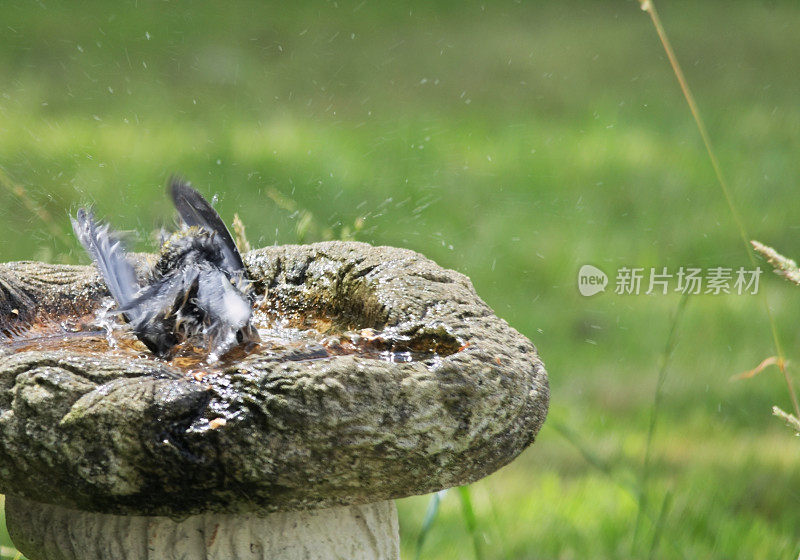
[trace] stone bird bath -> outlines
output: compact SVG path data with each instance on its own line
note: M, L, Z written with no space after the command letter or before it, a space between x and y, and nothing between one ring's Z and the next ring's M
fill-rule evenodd
M330 242L303 246L269 247L247 253L243 259L260 298L256 318L263 343L252 353L210 365L189 355L166 361L153 357L140 345L94 325L108 301L106 288L93 266L69 266L27 262L0 264L0 492L6 494L6 520L15 545L31 559L293 559L297 558L398 559L398 524L393 499L471 483L506 465L532 443L546 416L549 396L546 372L532 343L498 318L476 294L468 278L410 251L351 242ZM151 257L138 255L141 266Z

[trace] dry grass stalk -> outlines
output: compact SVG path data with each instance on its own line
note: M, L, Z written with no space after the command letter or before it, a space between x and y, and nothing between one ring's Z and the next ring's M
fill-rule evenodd
M797 264L794 260L785 257L772 248L752 239L751 244L756 252L762 255L775 270L777 274L796 284L800 285L800 271Z

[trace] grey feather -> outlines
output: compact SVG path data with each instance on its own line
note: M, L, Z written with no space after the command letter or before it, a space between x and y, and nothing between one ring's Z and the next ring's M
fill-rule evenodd
M176 208L183 222L188 226L198 226L213 234L222 254L229 273L238 273L244 271L244 265L241 256L231 235L218 213L213 208L201 195L186 182L174 176L170 182L170 193Z
M210 339L213 353L219 357L238 344L237 335L249 325L252 313L249 301L231 283L229 278L219 270L214 270L200 275L196 301L197 307L203 310L209 320L206 326L206 333Z
M133 266L128 260L119 240L114 237L107 224L101 225L95 222L93 214L81 208L75 218L71 218L73 229L81 243L96 263L112 296L119 306L127 306L140 289Z
M144 317L153 317L157 316L168 317L175 309L176 305L180 307L186 304L182 295L188 294L196 283L200 271L195 267L182 269L145 287L127 304L120 307L120 311L129 315L131 314Z

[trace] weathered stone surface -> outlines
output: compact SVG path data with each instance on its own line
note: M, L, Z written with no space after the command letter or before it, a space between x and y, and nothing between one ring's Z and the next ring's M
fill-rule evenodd
M153 358L130 358L74 352L67 341L56 351L0 352L0 493L91 512L178 516L210 511L256 514L377 502L472 482L507 464L532 442L546 415L549 395L545 370L532 343L497 317L477 295L468 279L408 250L339 241L303 246L268 247L246 254L245 261L259 293L289 317L326 316L335 328L379 329L407 338L411 348L436 340L454 352L399 364L360 355L343 355L322 359L280 359L268 351L256 353L198 381L170 363ZM107 293L94 268L25 263L0 264L0 332L14 333L38 316L90 312Z

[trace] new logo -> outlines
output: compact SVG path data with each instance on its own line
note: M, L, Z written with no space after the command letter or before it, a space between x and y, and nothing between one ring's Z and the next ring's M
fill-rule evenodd
M593 265L586 264L581 267L578 273L578 288L581 295L588 297L604 291L608 283L608 276L601 270Z

